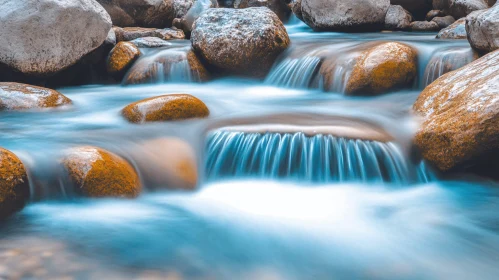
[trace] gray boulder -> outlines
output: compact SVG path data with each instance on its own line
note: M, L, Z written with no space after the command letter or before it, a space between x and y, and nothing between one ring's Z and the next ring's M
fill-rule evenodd
M257 8L235 9L220 8L216 9L210 9L203 13L195 22L191 36L191 40L194 51L213 68L233 74L263 77L268 73L278 55L282 53L288 46L290 42L286 29L275 13L265 7Z
M476 11L470 14L466 19L466 29L468 36L468 40L474 49L482 53L490 52L499 48L499 4L497 4L488 10Z
M436 38L439 39L465 39L467 38L466 27L465 28L466 22L466 18L461 18L455 22L451 25L443 29L437 34Z
M304 22L315 30L320 31L359 31L378 30L383 28L385 21L386 14L390 5L390 0L301 0L301 11Z
M0 63L28 75L47 76L58 72L76 63L85 55L102 45L106 39L111 28L111 20L108 14L95 0L0 0L0 29L3 33L0 37Z
M389 30L406 30L410 28L410 25L412 21L412 15L400 5L391 5L388 10L385 20L385 28Z
M450 16L447 16L443 17L436 17L431 20L432 21L438 24L439 28L442 29L447 27L454 23L456 21L454 17Z
M433 0L433 8L436 9L443 10L446 14L451 15L455 18L460 18L465 17L472 12L478 10L487 9L489 6L487 0Z
M218 2L211 0L196 0L184 16L177 18L173 20L173 26L184 31L185 35L189 37L192 31L192 27L195 20L199 19L200 14L208 9L213 8L218 8Z
M411 30L414 31L420 31L427 32L436 31L440 30L440 29L437 23L433 21L415 21L411 23Z

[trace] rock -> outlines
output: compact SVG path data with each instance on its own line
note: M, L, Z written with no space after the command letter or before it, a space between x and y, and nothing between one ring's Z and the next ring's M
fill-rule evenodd
M89 146L83 146L69 149L65 152L62 163L69 177L70 181L74 184L76 191L85 196L92 197L125 197L132 198L139 195L141 188L141 184L138 176L133 167L127 161L116 155L100 148Z
M131 41L129 42L140 48L151 48L168 47L173 45L172 43L162 39L155 37L144 37L142 38L138 38Z
M135 26L142 27L152 27L161 28L170 27L175 16L175 9L174 7L176 0L95 0L103 6L112 18L113 25L124 27L131 27Z
M218 4L216 1L208 0L196 0L192 6L188 11L183 17L174 19L173 24L177 29L183 30L187 37L191 37L190 36L194 22L199 18L200 14L210 8L218 8Z
M238 8L238 9L242 8L257 7L266 7L273 11L283 22L288 19L291 11L290 9L283 0L234 0L234 8Z
M22 209L29 198L30 189L26 170L23 164L18 157L17 157L11 152L0 147L0 219L3 219L15 212Z
M209 116L209 110L203 102L194 96L187 94L170 94L166 95L148 98L140 101L135 102L125 107L122 111L123 116L130 122L135 123L139 123L163 121L172 121L189 119L194 118L203 118Z
M140 84L162 82L168 81L183 82L201 82L209 80L210 77L208 72L190 47L185 47L183 48L172 48L158 51L157 53L142 57L133 65L124 78L124 84Z
M433 0L433 7L436 9L443 10L447 15L451 15L455 18L460 18L465 17L472 12L478 10L487 9L489 6L486 0Z
M437 34L436 38L439 39L466 39L467 37L466 28L465 26L466 22L466 18L461 18L448 27L443 29Z
M431 21L433 18L437 17L441 17L446 16L444 12L440 10L432 10L428 12L425 18L426 18L426 21Z
M292 0L289 5L292 11L296 16L299 19L303 21L303 17L301 8L301 4L302 0Z
M499 80L499 51L495 51L455 71L443 75L422 92L414 105L414 110L423 117L422 124L415 137L415 143L421 151L424 158L443 171L451 170L487 162L487 158L490 157L490 164L494 165L493 160L499 148ZM497 158L495 158L495 165L497 168Z
M191 36L191 40L194 51L213 68L236 75L246 75L256 77L264 77L268 72L276 59L288 46L290 42L288 35L284 26L277 16L270 9L263 7L257 8L235 9L220 8L207 10L196 21Z
M316 31L365 31L378 30L383 28L386 14L390 5L390 0L301 0L301 11L304 22Z
M121 41L111 51L107 60L107 70L111 75L118 76L122 77L125 72L130 68L133 62L138 59L141 54L140 50L137 46L130 42L125 42Z
M390 5L390 7L386 15L385 24L385 28L389 30L406 30L410 28L410 25L412 21L412 15L406 10L401 6L397 5Z
M346 84L345 94L350 95L369 95L385 93L395 89L410 86L414 80L417 74L417 52L409 46L399 43L391 42L376 45L364 51L358 59Z
M470 14L466 19L466 29L468 36L468 40L473 48L479 52L484 53L490 52L499 49L499 4L497 4L493 7L483 11L477 11Z
M447 27L454 23L456 20L451 16L447 16L443 17L436 17L432 19L432 21L438 24L440 30Z
M168 28L162 29L149 28L133 27L127 27L123 28L117 27L113 27L114 32L115 30L116 38L117 42L126 41L131 41L139 38L150 37L156 37L164 40L181 39L185 39L185 36L182 30Z
M423 18L432 7L432 1L430 0L390 0L391 4L394 5L400 5L418 18Z
M111 21L109 16L103 8L93 0L2 0L0 12L0 29L3 33L0 37L0 62L17 71L30 75L47 76L58 72L74 64L84 56L101 45L105 41L111 27Z
M182 140L177 138L160 138L144 141L133 153L135 162L139 167L148 187L155 189L173 189L192 190L196 188L198 180L197 161L196 154L191 146Z
M72 104L71 100L57 91L51 89L19 83L7 82L0 82L0 111L11 110L21 110L57 107Z
M411 30L414 31L422 31L427 32L436 31L440 30L440 29L437 23L433 21L427 22L429 21L415 21L411 23Z

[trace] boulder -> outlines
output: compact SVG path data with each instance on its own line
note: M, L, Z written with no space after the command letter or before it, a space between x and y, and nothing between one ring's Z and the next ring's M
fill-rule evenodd
M386 14L390 5L390 0L301 0L301 11L304 22L316 31L365 31L378 30L383 28Z
M65 151L62 160L62 164L66 171L70 181L74 185L76 192L89 197L123 197L132 198L138 196L141 190L141 184L138 176L133 167L124 159L112 153L100 148L89 146L77 147Z
M465 17L472 12L478 10L487 9L489 6L486 0L434 0L433 5L434 9L443 10L446 14L458 19L459 18Z
M439 39L465 39L467 38L466 27L465 28L466 22L466 18L461 18L446 28L443 29L437 34L436 38Z
M133 149L133 154L134 160L140 170L148 187L154 189L169 189L192 190L196 188L198 181L198 174L196 153L190 145L181 139L180 138L161 138L144 141L137 148Z
M434 18L437 17L441 17L446 16L444 12L440 10L432 10L428 12L425 18L427 20L425 21L430 21Z
M474 49L482 53L487 53L499 49L499 5L497 4L493 7L487 10L472 12L466 19L466 29L469 43Z
M27 173L25 167L18 157L11 152L0 147L0 219L4 219L15 212L22 209L29 198L30 190Z
M163 121L172 121L196 118L203 118L209 116L209 110L203 102L194 96L187 94L170 94L166 95L149 98L135 102L127 106L122 110L122 114L129 122L136 123L154 122Z
M104 9L93 0L2 0L0 12L0 29L3 33L0 37L0 63L25 74L39 76L46 76L54 74L76 63L85 55L102 45L106 39L111 28L111 19Z
M57 91L51 89L25 84L9 82L0 82L0 111L9 110L21 110L36 109L57 107L72 104L71 100Z
M133 62L138 59L141 54L140 50L137 46L130 42L126 42L122 41L117 44L111 51L107 60L107 69L108 73L114 76L122 77L126 71L130 68Z
M289 5L289 6L294 14L295 14L297 18L303 21L303 17L301 8L301 4L302 0L292 0Z
M180 82L201 82L209 80L210 76L207 70L190 47L184 47L182 48L171 48L159 51L140 58L131 68L126 75L123 81L124 84L141 84L163 82L169 81Z
M113 25L124 27L132 27L136 26L141 27L152 27L161 28L170 27L175 16L175 2L179 1L184 2L189 0L97 0L106 10L112 18Z
M390 0L391 4L394 5L400 5L418 18L424 18L428 11L432 10L432 1L430 0Z
M386 15L385 24L385 28L389 30L406 30L410 28L410 25L412 21L412 15L400 5L390 5L390 7Z
M411 30L414 31L418 31L429 32L436 31L440 30L440 29L437 23L433 21L427 22L429 21L415 21L411 23Z
M257 7L266 7L273 11L283 22L288 19L291 11L287 4L282 0L234 0L234 8L238 8L238 9L242 8Z
M431 20L432 21L438 24L440 30L447 27L454 23L456 20L451 16L447 16L443 17L436 17Z
M277 57L288 47L290 40L284 26L277 16L272 11L265 7L257 8L235 9L218 8L206 10L196 21L191 36L192 45L195 52L214 69L236 75L244 75L256 77L264 77L269 71Z
M156 37L164 40L181 39L185 39L185 36L182 30L176 29L167 28L161 29L152 28L130 27L121 28L119 27L112 27L116 35L116 42L127 41L131 41L139 38L150 37Z
M424 158L439 168L444 171L463 168L488 162L497 167L497 154L499 147L499 74L499 51L495 51L455 71L445 74L427 87L420 95L414 105L414 111L422 117L422 124L415 137L415 143L421 151Z
M183 30L187 37L191 37L190 36L194 22L199 18L200 14L210 8L218 8L218 4L216 1L208 0L196 0L186 14L180 18L175 18L172 25L179 29Z
M395 42L389 42L376 45L364 51L357 60L350 76L347 81L345 92L348 95L369 95L385 93L395 89L411 86L417 74L417 51L406 45Z

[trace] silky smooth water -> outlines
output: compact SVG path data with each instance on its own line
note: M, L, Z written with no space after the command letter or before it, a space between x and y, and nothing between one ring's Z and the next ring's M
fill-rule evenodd
M291 33L292 46L279 60L265 81L226 78L204 83L161 76L150 85L130 86L89 86L59 89L75 103L68 108L26 112L3 112L0 121L0 146L12 150L22 159L29 171L32 199L25 209L0 225L0 279L55 279L69 276L80 279L494 279L499 272L498 191L496 183L463 175L459 177L443 177L423 162L412 146L411 139L420 121L411 114L411 107L421 90L431 58L450 47L466 49L466 41L436 41L433 34L388 33L368 34L313 33L302 24L292 21L287 30ZM133 164L146 183L144 170L156 170L143 151L142 141L161 137L176 137L191 145L197 156L200 179L198 190L193 192L155 191L146 184L143 195L134 200L106 199L84 199L76 197L60 178L59 158L62 150L75 145L97 145L118 154ZM342 59L341 52L363 42L403 41L419 50L418 79L411 88L376 97L345 97L339 83L324 91L317 74L320 63L309 55L322 52L332 59ZM121 117L120 110L130 102L167 93L189 93L203 100L211 111L207 119L140 125L130 124ZM333 82L348 74L348 67L334 69ZM168 69L179 75L182 70Z

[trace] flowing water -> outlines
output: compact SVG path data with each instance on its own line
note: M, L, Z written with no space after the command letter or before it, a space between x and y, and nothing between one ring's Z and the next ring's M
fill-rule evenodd
M189 65L183 64L155 70L148 81L156 84L129 86L107 86L93 85L59 90L74 101L74 106L53 111L3 112L0 121L0 146L14 151L28 167L31 186L31 201L25 209L0 225L0 278L19 279L185 279L494 279L499 271L499 192L496 183L469 177L443 177L422 161L411 145L411 139L419 121L410 114L411 107L424 85L437 76L463 65L462 55L470 52L466 41L436 41L433 34L390 33L362 34L316 33L293 20L288 27L293 45L279 60L265 81L226 78L203 83L188 75ZM82 144L103 147L126 158L138 171L145 188L144 193L135 200L77 198L60 176L59 157L64 148ZM343 95L343 81L348 75L356 54L373 41L400 41L413 46L419 53L418 78L412 87L378 97L348 97ZM151 158L143 141L165 137L181 139L193 148L199 171L199 186L196 192L159 191L147 182L162 171ZM188 92L205 101L211 113L208 119L141 125L126 123L119 111L130 102L162 94ZM156 58L183 53L168 47L160 50L149 50L134 67L148 60L157 68ZM332 67L320 72L325 64Z

